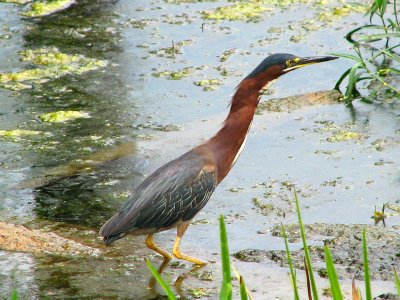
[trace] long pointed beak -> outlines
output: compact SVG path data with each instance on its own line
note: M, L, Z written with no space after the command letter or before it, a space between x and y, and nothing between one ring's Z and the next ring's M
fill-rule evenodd
M328 61L337 59L339 57L331 56L316 56L312 57L301 57L293 59L288 63L287 62L287 67L283 71L286 73L293 70L312 64Z

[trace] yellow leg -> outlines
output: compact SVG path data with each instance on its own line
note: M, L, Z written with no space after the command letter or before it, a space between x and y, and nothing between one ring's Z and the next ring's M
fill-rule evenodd
M170 254L156 245L153 238L153 233L152 233L147 236L146 241L145 241L148 248L158 253L163 256L165 260L169 260L173 257Z
M173 250L173 254L176 258L188 261L198 265L203 265L207 264L206 262L201 260L184 254L180 252L180 243L181 239L189 225L189 223L183 223L177 226L177 235L176 240L174 244Z

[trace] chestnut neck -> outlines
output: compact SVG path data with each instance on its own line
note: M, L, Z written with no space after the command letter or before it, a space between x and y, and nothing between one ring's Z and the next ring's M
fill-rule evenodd
M265 73L255 77L247 78L240 83L232 99L230 111L221 128L218 133L203 145L213 154L218 172L218 184L225 177L235 162L241 151L256 110L259 101L261 89L275 78L267 78Z

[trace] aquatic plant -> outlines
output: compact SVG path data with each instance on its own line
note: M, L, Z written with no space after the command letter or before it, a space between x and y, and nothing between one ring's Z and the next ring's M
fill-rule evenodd
M400 56L398 52L400 45L399 41L400 35L400 24L398 16L398 9L396 5L396 0L391 3L387 0L375 0L372 4L367 12L369 15L369 24L358 27L347 33L345 37L348 42L352 44L354 54L335 53L335 55L354 61L355 64L344 72L338 80L334 88L340 91L341 84L347 79L347 85L344 90L344 95L343 100L346 105L351 105L354 98L361 98L362 101L369 103L373 102L380 98L385 100L395 98L400 99L400 90L397 85L399 80L395 78L400 74L399 62L400 64ZM359 91L360 81L367 81L370 88L370 94L364 97ZM380 24L372 23L373 17L379 18ZM388 10L393 11L393 18L388 16ZM364 53L370 51L369 57ZM388 4L392 4L392 8L388 8Z
M295 200L297 211L300 230L305 258L305 267L309 299L318 300L318 295L312 269L304 228L301 216L297 195L295 192ZM333 261L329 247L326 244L324 247L326 267L327 269L327 275L330 285L330 294L334 300L343 300L343 297ZM363 264L365 288L366 300L372 300L371 280L369 272L368 252L367 247L366 231L364 227L362 234L362 250ZM291 262L289 248L287 244L287 239L283 224L282 227L282 231L285 242L291 276L292 284L294 290L295 298L293 299L298 299L298 292L296 282L296 275L293 269L292 260ZM359 289L357 288L353 278L352 291L352 300L361 300L361 294ZM400 296L400 283L395 269L394 271L394 279L395 285L398 291L398 295Z

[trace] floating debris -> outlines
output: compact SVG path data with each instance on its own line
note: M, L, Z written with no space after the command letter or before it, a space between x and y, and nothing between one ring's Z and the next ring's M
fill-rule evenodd
M256 114L263 114L265 111L282 112L294 110L316 105L328 105L340 103L339 101L342 94L335 90L329 90L327 91L312 92L300 95L291 96L283 98L274 98L264 102L259 103L258 108L257 106Z

